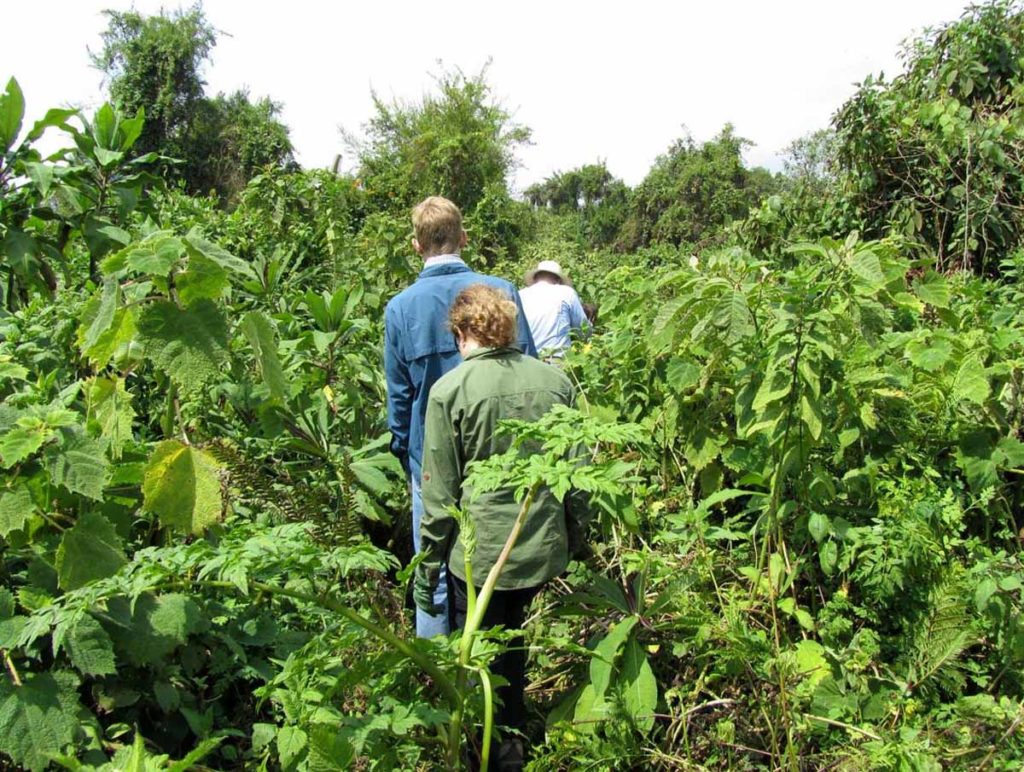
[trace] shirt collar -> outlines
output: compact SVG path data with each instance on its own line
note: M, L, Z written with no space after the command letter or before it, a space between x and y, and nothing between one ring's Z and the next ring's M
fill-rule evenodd
M462 359L468 360L480 357L485 358L520 353L517 348L511 347L480 347L468 353Z
M460 255L456 254L444 254L440 255L437 255L426 258L424 262L424 268L429 268L438 265L454 264L458 263L465 264Z

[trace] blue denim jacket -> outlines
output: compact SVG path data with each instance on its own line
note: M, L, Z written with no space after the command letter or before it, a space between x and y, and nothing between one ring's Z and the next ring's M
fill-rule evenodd
M389 301L385 311L384 361L388 395L387 400L388 423L392 436L391 449L411 476L418 480L421 473L425 416L430 388L443 375L457 366L462 360L447 324L449 308L459 292L470 284L483 283L505 290L517 305L518 345L523 352L531 356L537 355L517 290L514 285L505 280L476 273L463 263L445 263L424 268L414 283Z

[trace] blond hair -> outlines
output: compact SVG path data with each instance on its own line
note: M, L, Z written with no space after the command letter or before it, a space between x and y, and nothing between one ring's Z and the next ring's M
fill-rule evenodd
M484 346L498 348L511 346L516 341L516 326L517 306L504 291L479 282L462 290L456 297L449 311L449 326L452 331L471 336Z
M415 238L419 242L424 258L436 255L459 253L463 231L461 213L458 207L448 199L438 196L431 196L422 201L413 209L412 218Z

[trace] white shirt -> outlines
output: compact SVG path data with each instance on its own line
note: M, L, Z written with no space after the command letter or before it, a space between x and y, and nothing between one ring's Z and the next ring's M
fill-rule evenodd
M588 323L579 298L574 289L565 285L538 281L531 286L521 289L519 293L525 314L537 351L543 355L544 350L554 350L558 356L571 344L570 329L583 329Z

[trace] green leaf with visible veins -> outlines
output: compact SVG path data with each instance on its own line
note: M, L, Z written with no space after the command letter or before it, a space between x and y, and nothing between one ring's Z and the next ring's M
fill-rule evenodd
M30 492L26 486L22 485L0 495L0 537L6 538L10 533L21 530L35 509Z
M648 660L636 638L631 637L625 646L622 663L621 674L623 700L629 713L638 726L647 731L653 726L654 716L658 695L657 683Z
M222 312L214 302L202 298L185 310L168 301L157 302L144 309L138 318L138 330L146 355L156 367L162 369L186 393L195 393L209 382L219 377L228 362L227 339L227 322Z
M0 467L9 468L25 460L31 456L47 441L54 436L53 429L41 420L28 417L20 420L0 438Z
M100 676L113 674L117 672L112 641L101 625L92 616L83 616L68 633L64 644L73 665L84 675Z
M106 447L104 442L84 436L73 436L61 445L49 448L45 454L44 464L54 484L63 486L68 490L94 500L102 500L104 487L109 473L109 463L106 456Z
M57 551L55 565L57 570L59 586L65 590L73 590L95 580L113 575L127 562L120 539L117 535L113 524L99 513L92 512L84 514L73 527L64 533Z
M175 281L181 302L187 306L198 300L205 298L217 300L229 286L229 277L227 271L214 262L197 253L190 257L188 269L176 276Z
M206 452L175 440L169 440L158 444L147 464L143 480L144 508L158 516L163 526L194 534L202 533L207 527L218 521L221 515L222 503L217 461Z
M971 354L963 360L953 381L951 392L953 401L967 400L980 405L984 403L990 392L990 386L985 373L985 368L978 354Z
M124 378L115 377L111 378L97 377L87 382L86 393L91 428L98 431L110 444L111 456L116 459L120 458L122 450L126 442L132 439L132 422L136 414L131 405L132 395L126 391Z
M256 354L263 380L269 391L272 398L282 400L286 398L288 385L278 357L276 335L273 323L262 313L254 311L247 314L241 323L241 330Z
M98 305L87 307L88 321L84 318L80 335L80 347L82 351L86 352L95 346L102 336L112 326L117 308L117 302L119 286L117 282L112 279L107 279L104 283Z
M0 747L16 764L33 771L45 769L50 763L49 755L62 753L72 742L79 724L77 713L80 707L77 696L78 680L74 674L66 671L29 673L23 675L22 685L16 686L7 678L0 678Z

